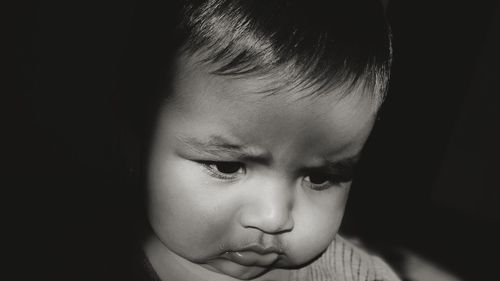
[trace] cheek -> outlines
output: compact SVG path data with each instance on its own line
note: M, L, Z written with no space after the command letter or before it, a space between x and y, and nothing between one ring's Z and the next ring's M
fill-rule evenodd
M328 194L319 194L301 201L296 211L296 231L290 238L288 242L292 253L290 257L291 263L296 264L301 264L309 261L321 253L329 246L336 234L340 226L344 211L346 201L348 196L349 187L328 191Z
M229 212L224 210L210 189L202 172L194 170L193 164L178 160L167 159L162 165L155 165L150 177L149 194L149 219L152 227L157 236L172 250L193 259L190 255L195 253L199 256L203 256L202 250L209 252L214 249L208 249L207 244L216 247L224 240L224 235L230 223Z

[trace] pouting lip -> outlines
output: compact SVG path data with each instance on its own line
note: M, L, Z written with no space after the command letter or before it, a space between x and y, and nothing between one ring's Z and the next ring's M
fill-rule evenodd
M283 252L279 247L273 245L269 246L263 246L259 244L252 244L236 250L232 250L235 252L250 251L255 252L261 255L265 255L273 253L280 254L284 253Z
M275 263L280 257L280 253L273 251L271 247L265 248L261 246L253 247L256 245L252 245L235 251L227 251L223 253L220 257L241 265L246 266L268 267Z

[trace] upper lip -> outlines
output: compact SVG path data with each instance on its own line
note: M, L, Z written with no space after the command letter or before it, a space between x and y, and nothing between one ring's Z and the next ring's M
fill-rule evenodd
M253 244L237 250L238 251L252 251L262 255L273 253L281 254L282 252L282 250L278 247L273 245L269 246L265 246L257 244Z

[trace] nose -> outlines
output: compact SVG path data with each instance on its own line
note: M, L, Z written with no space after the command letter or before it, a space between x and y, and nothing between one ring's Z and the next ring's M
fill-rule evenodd
M294 226L294 221L292 213L295 198L294 189L285 183L271 182L261 183L260 186L251 188L243 206L241 207L239 217L241 225L246 228L254 228L269 234L277 234L291 231Z

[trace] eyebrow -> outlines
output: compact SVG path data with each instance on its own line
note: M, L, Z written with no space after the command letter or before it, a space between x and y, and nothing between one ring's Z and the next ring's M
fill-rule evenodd
M330 170L332 170L338 173L344 174L349 176L353 176L355 168L356 168L357 164L359 161L361 153L359 151L357 154L336 160L333 161L325 159L326 161L326 168Z
M219 135L210 135L207 140L203 140L193 137L188 137L178 136L177 139L187 146L190 149L198 153L209 154L216 157L228 157L238 159L252 160L253 162L268 163L272 160L272 155L268 152L233 142ZM324 158L325 162L324 163L323 168L350 175L353 173L356 166L359 161L361 153L359 152L353 155L336 160L331 160Z
M178 137L176 138L192 150L196 152L208 154L218 157L230 157L240 159L246 159L258 162L269 162L271 159L271 154L262 150L235 143L219 135L210 135L206 141L191 137Z

